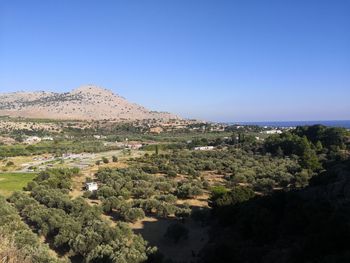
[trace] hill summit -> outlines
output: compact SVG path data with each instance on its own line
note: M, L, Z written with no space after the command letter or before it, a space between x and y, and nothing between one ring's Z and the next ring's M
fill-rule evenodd
M32 118L40 118L68 120L98 120L105 119L121 121L135 120L156 119L160 120L179 119L178 116L165 112L161 112L151 111L137 104L129 102L124 98L107 89L92 85L85 85L66 93L44 92L46 91L32 92L17 92L0 94L0 115L4 116Z

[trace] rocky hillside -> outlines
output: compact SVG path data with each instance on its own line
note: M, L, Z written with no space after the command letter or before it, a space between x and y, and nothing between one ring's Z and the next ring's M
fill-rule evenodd
M152 119L162 119L166 120L173 119L179 119L178 116L168 113L151 111L139 105L129 102L125 99L109 90L94 86L89 85L80 87L70 92L66 93L40 92L17 92L4 94L0 94L0 116L8 116L34 118L61 119L92 120L106 119L122 121Z

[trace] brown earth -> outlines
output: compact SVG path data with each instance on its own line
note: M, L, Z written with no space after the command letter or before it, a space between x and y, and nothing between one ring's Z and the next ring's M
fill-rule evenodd
M100 120L104 119L121 121L155 119L162 120L181 119L177 116L169 113L152 111L134 103L131 103L124 98L106 89L92 85L87 85L78 88L70 92L64 93L42 92L17 92L4 94L0 94L0 116L6 116L32 118L68 120Z

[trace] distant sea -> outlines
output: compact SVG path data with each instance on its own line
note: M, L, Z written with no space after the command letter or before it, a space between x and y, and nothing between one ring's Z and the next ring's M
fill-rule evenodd
M321 124L326 126L335 127L341 127L350 129L350 120L332 120L326 121L328 120L324 121L276 121L256 122L239 122L229 123L231 124L252 125L264 126L275 127L290 127L303 126L308 125L308 126L317 124Z

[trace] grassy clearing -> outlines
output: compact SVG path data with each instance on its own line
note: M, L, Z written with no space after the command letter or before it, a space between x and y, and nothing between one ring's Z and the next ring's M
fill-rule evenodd
M7 196L9 196L13 191L22 190L27 184L29 182L35 178L37 174L31 173L0 173L0 195Z

